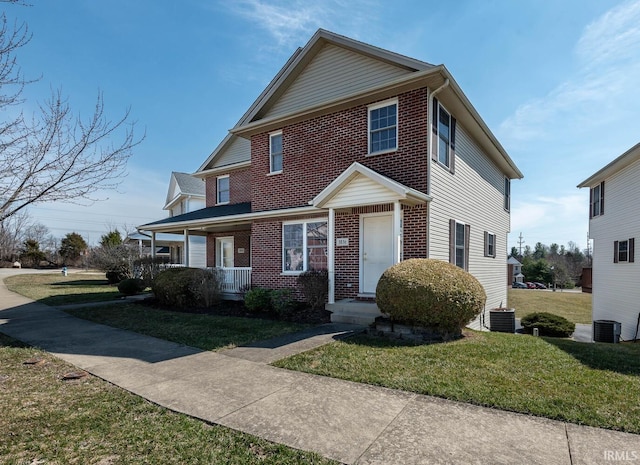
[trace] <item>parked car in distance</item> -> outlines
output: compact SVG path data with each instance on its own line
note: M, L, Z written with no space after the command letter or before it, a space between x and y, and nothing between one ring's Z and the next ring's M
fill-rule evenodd
M515 282L512 284L512 288L515 289L527 289L528 287L525 283L519 282Z
M538 282L537 282L532 283L534 284L536 289L547 289L547 286L542 283Z
M536 287L533 282L527 282L525 283L527 287L527 288L531 289L535 289Z

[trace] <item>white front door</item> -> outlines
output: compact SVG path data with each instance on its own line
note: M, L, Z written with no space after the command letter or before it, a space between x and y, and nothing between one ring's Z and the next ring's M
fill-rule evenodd
M361 264L360 271L360 293L375 293L376 288L379 278L386 269L394 264L393 241L393 216L390 214L382 215L366 215L361 216L361 221L360 236L361 240L360 257Z
M220 238L216 238L216 267L221 268L234 268L234 237L222 237ZM224 272L223 277L223 284L228 285L232 285L234 280L233 271Z

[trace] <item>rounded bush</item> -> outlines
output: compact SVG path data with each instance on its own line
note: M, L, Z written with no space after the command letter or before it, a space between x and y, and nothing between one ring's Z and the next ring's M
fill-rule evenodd
M210 282L210 274L205 270L197 268L192 268L183 267L179 268L171 268L163 271L158 274L152 284L152 291L160 304L173 307L177 309L182 309L192 307L201 307L206 306L201 294L202 284Z
M119 292L123 294L128 296L135 295L143 291L146 287L142 279L135 278L130 278L120 281L117 285Z
M108 271L105 273L106 279L107 279L109 284L117 284L126 278L126 274L121 271L111 270L112 271Z
M429 259L411 259L399 263L387 269L379 280L376 291L376 301L381 312L386 313L395 321L430 328L439 332L445 337L459 335L464 327L484 309L486 294L482 286L476 278L459 267L439 260Z
M254 313L271 312L272 308L272 291L268 289L256 287L247 291L244 296L244 304L248 311Z
M537 312L526 315L521 319L521 323L524 332L530 334L533 332L533 328L538 328L540 336L561 337L569 337L575 330L575 323L571 322L565 318L561 316L545 312Z

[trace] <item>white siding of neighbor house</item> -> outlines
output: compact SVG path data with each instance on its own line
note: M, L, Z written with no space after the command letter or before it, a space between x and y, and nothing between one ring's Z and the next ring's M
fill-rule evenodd
M594 240L592 290L593 320L613 320L621 323L621 339L630 340L634 338L640 309L640 216L637 211L640 200L640 162L639 160L605 180L604 214L590 220L590 237ZM622 262L614 264L614 241L626 240L630 238L635 238L634 263Z
M392 65L359 53L354 52L338 46L327 44L318 53L291 85L262 118L279 116L353 94L374 87L411 72L407 69Z
M202 268L206 267L206 237L202 236L189 236L189 266L191 267Z
M459 122L456 128L456 146L455 173L451 174L447 168L440 165L435 161L431 160L431 194L433 199L430 204L429 249L429 257L449 261L449 222L452 218L458 222L470 225L469 264L469 272L477 278L483 286L487 295L485 325L489 326L489 309L501 306L508 306L507 297L507 234L510 228L510 215L504 208L504 175L489 159L466 133ZM484 257L484 231L496 234L496 258ZM476 329L482 329L482 315L468 326Z

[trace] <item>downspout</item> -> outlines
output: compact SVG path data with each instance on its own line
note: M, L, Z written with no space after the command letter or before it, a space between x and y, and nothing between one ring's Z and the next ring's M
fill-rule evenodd
M428 166L427 173L427 195L431 197L431 158L433 139L432 130L433 120L432 122L433 108L433 100L436 94L448 86L450 82L448 78L446 78L443 84L433 91L430 94L428 98L428 106L427 110L428 114L428 125L427 148L427 162ZM428 209L426 221L427 236L426 243L427 259L430 255L430 202L426 205Z

